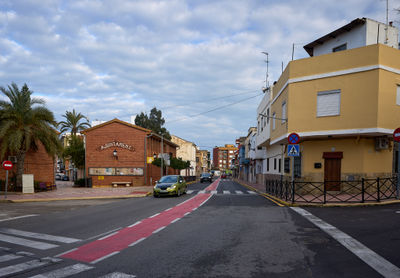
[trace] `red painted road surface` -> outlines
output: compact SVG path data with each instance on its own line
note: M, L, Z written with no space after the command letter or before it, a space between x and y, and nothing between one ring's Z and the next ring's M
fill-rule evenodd
M209 193L202 193L170 209L138 222L115 233L92 242L78 248L62 255L61 257L89 263L95 263L118 253L122 250L142 241L154 233L161 230L170 224L178 220L199 207L207 201L212 195ZM215 190L219 183L219 179L212 184L205 190Z

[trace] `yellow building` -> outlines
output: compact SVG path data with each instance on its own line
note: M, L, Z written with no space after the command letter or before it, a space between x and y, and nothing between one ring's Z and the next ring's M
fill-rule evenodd
M363 46L349 47L351 40L363 33L369 36L368 24L382 24L366 19L358 19L349 29L347 25L304 47L313 57L291 61L272 89L270 108L271 123L270 130L269 147L287 145L287 136L294 131L300 135L300 157L295 165L295 175L303 180L323 181L342 180L357 180L363 177L385 177L392 176L394 151L392 137L393 130L400 126L400 53L397 40L391 37L393 48L387 43L367 43ZM285 151L283 175L290 176L291 172L289 160ZM324 44L329 45L332 41L336 42L336 50L334 44L324 52L317 48ZM399 31L390 25L390 33L397 37ZM337 186L327 190L341 190ZM360 27L367 28L360 32ZM339 40L347 40L346 44Z

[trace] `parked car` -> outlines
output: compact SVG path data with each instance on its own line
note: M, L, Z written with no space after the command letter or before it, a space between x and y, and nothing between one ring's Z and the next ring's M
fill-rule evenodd
M153 195L154 197L158 197L164 195L174 195L179 196L184 193L186 193L187 187L187 185L183 177L178 175L166 175L168 176L163 176L160 180L156 182L156 184L153 189Z
M65 176L62 176L62 181L69 181L69 177L67 175L63 175Z
M212 182L212 177L210 173L202 173L200 176L200 182L202 183L206 181L211 182Z
M62 176L60 174L56 174L55 179L56 180L62 180Z
M221 175L221 179L226 179L227 177L226 173L224 173Z

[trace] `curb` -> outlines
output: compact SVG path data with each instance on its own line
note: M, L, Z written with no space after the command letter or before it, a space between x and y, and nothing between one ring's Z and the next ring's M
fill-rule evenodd
M251 190L256 192L274 203L281 207L286 206L290 206L292 205L288 203L277 198L266 193L262 192L255 188L249 185L243 183L237 180L236 181L236 182L245 187Z

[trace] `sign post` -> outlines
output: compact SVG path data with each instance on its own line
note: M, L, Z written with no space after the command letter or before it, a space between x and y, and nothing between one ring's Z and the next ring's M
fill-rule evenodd
M6 174L5 189L5 199L7 199L7 195L8 181L8 170L12 169L13 165L11 161L5 161L2 163L2 167L6 170Z
M288 151L287 156L292 156L291 163L291 182L295 181L294 180L294 157L299 156L300 154L300 149L298 144L300 140L300 136L296 133L290 133L288 137L288 143L289 143L288 147Z
M399 199L400 193L400 150L399 145L400 147L400 128L398 128L394 131L393 136L393 138L395 142L398 142L398 148L397 165L397 174L396 191L396 198Z

